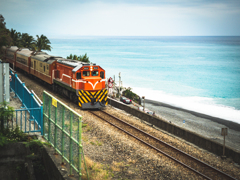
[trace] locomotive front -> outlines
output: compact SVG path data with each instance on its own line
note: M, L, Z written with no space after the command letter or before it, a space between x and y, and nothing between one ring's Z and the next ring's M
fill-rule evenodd
M107 97L107 90L105 87L105 70L99 66L95 64L91 64L78 61L74 60L64 59L62 58L57 61L57 66L53 76L54 77L54 86L56 90L62 92L60 93L68 97L75 102L77 102L79 106L83 109L95 109L99 108L104 107L108 104Z
M73 74L73 88L75 88L77 92L79 102L78 103L79 106L83 109L88 109L105 107L107 104L107 90L105 87L105 70L95 64L83 64L82 68L76 67L73 71L74 75L75 73L75 77Z

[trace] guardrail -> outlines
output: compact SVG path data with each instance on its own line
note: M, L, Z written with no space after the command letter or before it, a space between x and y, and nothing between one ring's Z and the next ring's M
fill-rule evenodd
M45 91L43 93L43 135L46 140L53 146L56 152L62 156L62 164L65 160L70 166L70 175L72 175L72 168L78 173L80 180L82 175L81 172L81 161L82 161L81 157L84 156L81 142L82 126L82 116L77 113L71 109L51 95ZM86 169L86 164L84 160L85 167Z
M17 74L11 69L10 70L10 87L11 91L14 91L15 95L15 97L18 97L22 104L22 107L20 107L24 109L20 109L16 110L16 118L18 117L17 114L18 112L21 113L25 112L24 113L28 112L29 113L29 117L28 118L34 125L34 129L29 129L28 133L29 132L41 132L43 135L42 124L43 115L42 117L43 111L43 103L38 102L35 97L33 92L30 92L23 82L19 79ZM36 129L35 127L36 125L37 127Z

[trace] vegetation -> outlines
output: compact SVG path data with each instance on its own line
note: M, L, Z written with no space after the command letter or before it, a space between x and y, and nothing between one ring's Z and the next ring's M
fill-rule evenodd
M34 36L31 36L27 33L22 33L21 38L20 42L21 40L21 46L27 48L31 50L35 50L36 48L36 42L33 37Z
M4 125L9 118L10 120L13 116L14 110L14 108L6 105L8 104L4 101L5 102L1 103L0 111L0 115L1 131L5 130L4 129Z
M141 104L140 99L140 97L138 95L131 91L131 88L126 89L125 92L124 90L122 94L128 98L133 100L135 102Z
M42 34L40 37L37 35L36 48L37 51L46 50L47 50L51 51L52 47L48 44L52 44L51 43L47 37Z
M85 157L87 169L88 169L89 177L90 180L105 180L112 179L113 176L114 178L114 175L109 167L93 161L87 157ZM82 173L83 174L82 177L83 180L87 179L87 174L85 170L85 168L83 168ZM84 167L84 165L82 162L82 167Z
M16 128L11 130L12 129L4 128L5 129L1 130L0 135L0 146L3 146L9 143L17 142L21 141L25 141L27 136L21 131L20 130L18 126Z
M6 25L4 17L0 14L0 47L5 46L16 46L20 48L27 48L33 51L36 51L47 50L51 51L52 47L50 46L51 42L49 40L46 36L42 34L41 36L36 35L37 39L35 40L32 36L27 33L25 33L17 32L16 30L12 29L10 30L6 28Z
M71 59L80 61L88 63L90 63L89 58L88 56L87 58L87 53L83 54L85 55L81 55L79 56L70 54L70 56L67 56L67 59Z
M10 32L6 27L5 19L0 13L0 47L10 45L12 40L10 36Z

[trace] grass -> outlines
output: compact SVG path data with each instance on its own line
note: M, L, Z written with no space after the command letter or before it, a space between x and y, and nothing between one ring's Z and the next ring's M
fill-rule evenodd
M82 136L82 140L85 142L88 142L88 138L84 136Z
M116 172L120 172L120 168L124 166L124 163L123 162L119 162L113 161L112 163L111 170Z
M85 156L86 165L88 170L89 175L89 179L92 180L109 180L114 176L112 172L110 171L109 167L93 161L89 158ZM83 174L82 178L83 180L87 180L87 175L85 169L86 168L83 168L82 173ZM84 167L84 165L82 162L82 167Z
M92 126L91 128L88 124L84 124L82 125L83 129L84 132L88 132L92 130Z

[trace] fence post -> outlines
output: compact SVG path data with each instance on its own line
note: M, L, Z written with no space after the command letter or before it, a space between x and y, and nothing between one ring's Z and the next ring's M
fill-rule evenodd
M43 115L44 112L45 114L46 109L45 111L46 107L46 103L45 96L46 96L44 92L43 95L43 104L41 109L42 113L41 111L42 123L42 125L41 132L44 137L45 135L45 123Z
M29 95L31 96L30 101L30 107L26 107L29 108L36 108L34 107L33 106L33 102L34 94L32 93ZM33 120L33 112L32 111L34 110L31 110L30 113L30 120L32 118Z
M72 171L73 157L72 152L73 146L73 142L72 137L73 139L72 134L73 128L72 127L73 119L73 115L71 111L70 120L70 146L69 150L70 150L69 154L70 166L70 175L72 175Z
M62 118L61 116L62 120L62 132L63 130L62 135L62 145L61 149L62 153L62 164L64 164L64 155L65 157L64 149L64 145L65 141L64 140L64 133L63 133L65 129L64 120L65 112L65 108L66 107L62 106L63 110L62 108Z
M55 122L54 126L55 124L54 129L54 143L55 153L57 153L56 148L57 150L57 107L55 107L55 117L54 122Z
M41 135L45 135L43 133L44 126L43 119L43 104L42 102L40 109L40 120L39 124L40 122L41 131Z
M16 83L17 83L16 79L18 75L16 73L14 76L14 90L15 94L14 98L17 98L16 85L17 87Z
M50 99L48 103L50 104L48 104L49 110L48 108L49 113L48 111L49 114L48 115L48 141L51 142L50 138L51 130L51 102Z
M25 83L22 83L23 87L22 96L22 107L20 108L24 108L24 91Z
M79 117L78 124L78 131L79 135L78 133L79 137L79 153L78 151L79 155L78 160L79 174L80 180L82 175L81 172L81 158L83 154L82 145L82 118Z

